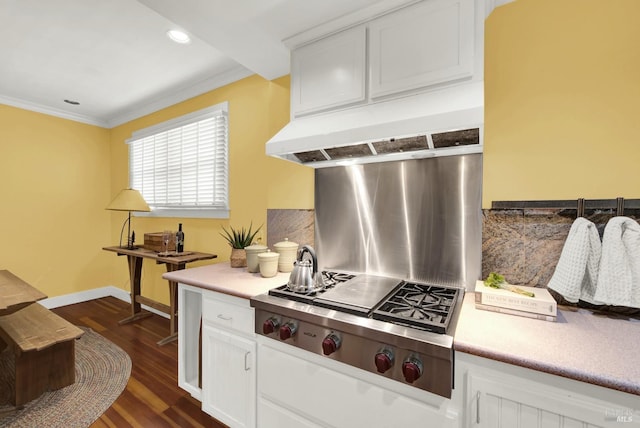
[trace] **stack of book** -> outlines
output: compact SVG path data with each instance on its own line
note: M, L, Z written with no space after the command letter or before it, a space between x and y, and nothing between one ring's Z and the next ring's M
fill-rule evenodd
M523 290L534 293L534 298L504 289L498 289L486 286L483 281L477 281L475 289L475 305L477 309L485 310L526 317L555 322L557 318L557 303L546 288L519 286L517 287Z

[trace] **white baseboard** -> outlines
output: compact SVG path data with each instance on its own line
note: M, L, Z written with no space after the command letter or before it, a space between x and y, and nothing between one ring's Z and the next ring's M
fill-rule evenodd
M98 288L60 296L44 299L38 302L48 309L84 302L100 298L112 296L128 303L131 301L130 294L126 291L120 288L113 286L108 286L106 287ZM141 306L148 311L169 319L169 315L156 309L143 305Z

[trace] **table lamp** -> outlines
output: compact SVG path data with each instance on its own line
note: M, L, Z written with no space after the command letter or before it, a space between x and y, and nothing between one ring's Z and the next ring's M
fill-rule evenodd
M135 237L131 235L131 229L130 225L131 219L131 212L147 212L151 211L150 208L140 193L134 189L128 188L122 190L111 202L106 208L107 210L124 211L128 211L128 217L125 221L121 230L120 239L120 245L122 248L122 234L124 230L124 226L128 224L127 241L126 249L135 249L134 245Z

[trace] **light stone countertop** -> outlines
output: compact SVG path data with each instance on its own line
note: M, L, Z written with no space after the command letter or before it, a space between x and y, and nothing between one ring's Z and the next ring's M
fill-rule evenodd
M630 393L640 396L640 320L621 318L605 315L595 314L590 310L559 307L557 321L552 322L475 309L474 292L466 292L454 337L454 347L457 352L462 352ZM228 261L163 274L163 278L206 289L247 299L287 283L290 273L278 273L274 278L262 278L259 273L248 273L246 268L230 268Z
M249 299L254 296L262 294L273 288L286 284L291 273L278 273L275 277L269 278L264 278L258 273L249 273L246 267L242 268L231 268L228 261L199 267L186 269L162 274L164 279L170 280L193 286L218 292L243 298Z
M557 322L552 322L476 309L473 292L467 292L457 325L454 338L454 350L462 352L618 390L640 396L640 320L595 313L589 310L558 306Z

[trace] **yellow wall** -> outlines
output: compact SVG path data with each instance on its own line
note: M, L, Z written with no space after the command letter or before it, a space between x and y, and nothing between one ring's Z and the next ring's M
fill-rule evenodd
M101 248L111 237L110 218L104 209L110 197L109 130L7 106L0 105L0 223L2 227L0 242L0 269L7 269L51 297L108 285L111 260Z
M229 249L218 233L223 225L241 226L266 224L266 208L313 208L313 170L264 155L264 143L289 121L289 77L270 82L254 75L234 83L109 130L0 105L0 169L3 231L0 249L0 269L8 269L39 288L51 297L109 285L130 289L125 259L100 250L103 246L117 243L125 213L104 211L104 207L128 182L128 159L125 141L134 131L224 101L230 101L230 220L151 218L133 218L133 228L141 242L144 233L176 228L179 221L184 224L187 248L216 253L219 261L228 261ZM637 47L640 40L640 28L633 20L640 15L640 3L636 0L519 0L496 9L486 22L485 51L485 138L483 206L488 208L492 200L640 197L636 178L640 157L640 146L634 139L640 132L640 55ZM143 294L165 303L168 299L167 286L161 278L163 268L146 261L143 270Z
M638 172L640 163L640 54L640 25L636 22L640 12L640 2L636 0L518 0L496 9L486 21L485 34L485 141L483 196L483 207L488 208L493 200L563 199L586 198L639 198Z
M0 268L9 270L52 297L113 285L129 290L126 259L101 250L105 246L118 244L126 213L105 211L105 207L120 190L128 186L128 153L125 141L136 130L225 101L229 102L230 132L230 194L231 216L230 220L133 217L132 224L140 244L145 233L177 228L182 221L186 236L186 248L218 254L216 262L228 260L230 249L219 234L222 225L238 227L263 225L262 238L266 241L266 208L313 208L313 169L265 156L265 142L289 121L289 76L269 82L256 75L234 83L109 130L0 104L0 171L2 208L0 218L4 227L0 248ZM163 268L148 261L143 264L143 295L168 304L168 286L162 278Z
M185 233L185 248L217 254L215 262L228 261L231 249L219 234L222 226L247 227L252 222L254 227L263 225L262 239L266 243L266 218L267 208L313 208L313 169L265 156L265 142L289 121L289 76L269 82L255 75L117 127L111 130L111 190L113 197L121 189L128 186L128 153L125 141L133 131L225 101L229 101L230 185L230 220L208 219L146 218L137 217L132 220L138 243L142 241L144 232L157 232L167 229L176 230L178 222L182 222ZM168 285L161 277L164 268L147 261L143 266L142 294L165 304L168 300ZM114 276L111 283L128 290L129 286L125 260L118 258L114 267ZM121 225L125 218L125 213L113 213L111 228L111 242L118 243ZM188 265L194 267L212 262L207 261Z

